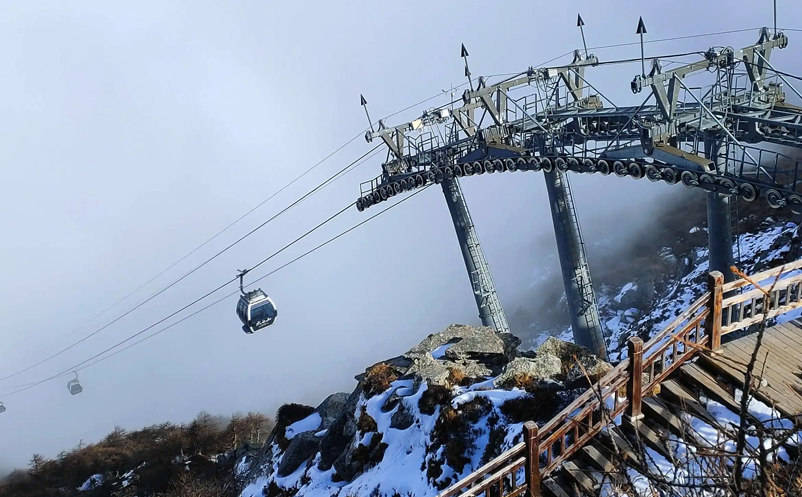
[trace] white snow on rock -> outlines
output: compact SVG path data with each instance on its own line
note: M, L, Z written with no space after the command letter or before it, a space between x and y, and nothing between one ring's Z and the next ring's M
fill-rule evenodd
M638 290L637 289L637 285L633 283L627 283L616 296L614 299L616 302L620 303L624 295L630 291Z
M292 424L287 427L285 437L289 440L293 438L296 434L311 431L317 430L320 426L322 422L322 419L319 413L315 412L307 417Z
M438 347L431 352L432 357L435 359L439 359L443 357L445 353L450 347L454 345L453 343L448 343Z
M103 475L99 474L96 474L89 477L82 485L82 486L77 488L78 491L87 491L98 487L102 485L103 481Z

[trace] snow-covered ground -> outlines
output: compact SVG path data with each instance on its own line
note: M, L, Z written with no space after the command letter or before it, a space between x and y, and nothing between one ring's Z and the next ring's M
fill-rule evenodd
M270 474L260 477L243 490L242 497L262 497L264 488L272 482L284 489L294 489L298 491L297 495L311 497L387 495L435 496L439 491L429 484L425 468L428 460L442 456L443 446L435 453L427 452L432 443L431 436L440 412L440 406L430 415L421 412L417 405L428 387L424 382L417 392L401 400L414 419L411 426L403 430L390 427L393 415L401 406L387 412L382 412L382 407L394 390L401 388L408 389L412 387L412 380L397 380L383 393L367 399L361 396L354 413L355 418L359 418L363 405L368 413L376 422L378 431L366 434L356 444L369 445L372 437L381 435L382 442L388 444L382 460L376 465L349 482L333 482L334 469L319 471L320 454L309 465L303 464L293 473L285 477ZM479 397L488 398L493 408L472 426L477 436L470 462L455 479L459 479L477 467L489 439L488 419L506 400L519 397L526 393L521 390L506 391L492 388L492 380L467 387L455 387L452 407L456 408ZM522 424L510 424L501 449L506 450L513 446L522 429ZM283 455L274 444L271 450L270 466L277 468ZM443 465L443 472L438 481L455 476L454 471L447 465Z
M646 312L638 308L617 309L626 293L636 291L638 287L635 282L629 282L619 288L612 288L602 284L602 291L597 294L599 312L606 329L608 349L611 361L616 362L626 357L625 340L637 332L643 338L643 330L648 330L647 336L651 337L658 333L686 308L706 291L706 281L708 270L707 247L696 247L694 257L696 264L692 271L679 280L675 281L667 293L659 297ZM747 274L752 274L765 269L766 264L781 259L791 248L792 240L798 239L800 228L796 223L789 222L764 228L758 233L746 233L739 237L741 263L736 265ZM533 348L539 346L548 336L553 335L562 340L573 341L570 325L554 333L544 333L533 340L529 345ZM780 316L775 323L779 323L798 318L802 313L801 309ZM789 277L800 273L800 269L786 273L782 277ZM771 281L758 282L770 285ZM753 288L749 285L746 290Z

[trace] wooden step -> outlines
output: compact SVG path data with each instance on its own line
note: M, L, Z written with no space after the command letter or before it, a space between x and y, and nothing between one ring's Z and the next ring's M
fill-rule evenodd
M602 445L607 448L611 455L611 460L616 464L616 458L615 454L618 453L624 460L624 462L629 461L639 462L642 460L634 448L618 427L613 426L609 426L606 431L600 433L597 438Z
M715 417L705 408L695 395L678 380L672 379L662 382L663 392L663 400L667 403L672 403L678 408L716 428L720 428L719 424Z
M642 400L643 411L645 415L649 417L654 424L669 431L677 437L682 438L688 434L687 425L677 416L672 412L669 409L663 401L657 397L649 397Z
M698 364L704 369L708 371L712 374L716 374L727 379L727 382L735 388L742 388L744 374L728 364L723 360L718 361L701 356ZM775 380L768 374L766 385L756 391L752 390L752 396L761 402L769 406L775 405L775 399L781 399L787 396L789 392L786 392L781 379ZM780 406L775 406L782 414L789 415L795 414ZM755 377L760 378L760 371L756 366L755 371ZM738 409L733 412L739 412Z
M593 477L583 468L573 461L570 460L563 463L562 469L563 469L562 473L566 480L570 484L575 484L580 494L588 496L595 496L597 484Z
M581 452L581 455L583 459L587 464L603 473L609 473L615 471L615 465L608 459L606 455L592 444L584 446Z
M665 442L667 438L661 431L659 427L655 426L648 418L643 418L631 424L624 422L621 429L633 440L633 446L637 448L637 442L633 439L637 436L645 446L650 448L670 461L673 461L673 455L667 446Z
M684 365L679 368L681 377L685 380L698 387L708 396L722 404L733 412L740 413L740 404L735 400L734 393L725 388L712 374L694 363ZM752 424L756 421L753 416L747 414L748 419Z
M562 479L560 475L557 477L550 477L543 480L541 487L542 494L547 497L572 497L573 493L566 490L563 486L560 482Z

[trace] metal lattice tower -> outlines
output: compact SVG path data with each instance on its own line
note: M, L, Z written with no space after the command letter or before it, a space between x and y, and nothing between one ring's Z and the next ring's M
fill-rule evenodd
M381 176L362 185L357 207L361 211L401 193L431 184L443 184L472 284L479 282L488 298L476 298L481 316L503 315L484 257L467 242L476 239L468 211L455 178L503 172L528 171L545 172L575 341L604 356L603 328L599 320L573 197L564 178L566 173L594 173L684 185L709 193L709 240L711 268L729 276L737 230L737 196L748 203L763 197L773 209L787 207L802 213L802 163L782 153L751 146L758 143L778 144L802 149L802 108L786 103L783 84L802 96L769 62L772 50L786 48L788 40L784 34L762 27L757 43L740 49L714 47L704 52L698 61L664 72L661 61L677 55L643 58L629 87L633 94L650 91L639 106L616 106L586 79L585 70L601 64L632 64L632 59L601 62L593 54L576 50L572 64L549 68L533 68L491 85L484 77L474 86L467 63L467 51L462 47L471 88L463 93L461 107L443 106L427 110L416 120L389 128L382 121L366 135L367 142L380 137L390 151ZM647 32L641 20L637 30L641 37ZM500 332L507 327L492 321ZM689 86L684 81L696 78Z

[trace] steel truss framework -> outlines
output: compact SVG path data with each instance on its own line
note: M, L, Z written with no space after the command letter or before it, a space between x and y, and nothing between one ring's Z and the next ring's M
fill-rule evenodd
M802 109L785 101L784 85L801 95L769 63L772 50L786 48L788 40L785 34L762 28L757 43L739 50L728 47L700 51L700 60L665 72L662 57L650 58L650 73L637 75L629 86L634 94L649 92L641 105L628 107L603 106L604 98L584 76L589 67L633 61L600 62L596 56L576 50L571 64L550 68L531 68L515 77L490 85L481 77L477 87L464 91L460 107L430 109L413 121L389 128L380 120L378 130L367 132L366 141L381 139L389 149L379 177L362 184L356 207L361 211L397 195L434 183L443 185L483 323L505 333L509 330L459 184L459 178L501 172L542 171L546 180L575 341L606 357L605 347L579 225L566 173L594 173L678 184L707 191L710 231L719 234L715 244L711 233L711 269L730 274L729 267L713 267L733 260L729 200L738 196L749 203L763 197L773 209L787 207L802 213L800 162L780 152L753 146L760 142L802 149ZM686 83L692 75L704 80L702 84Z

